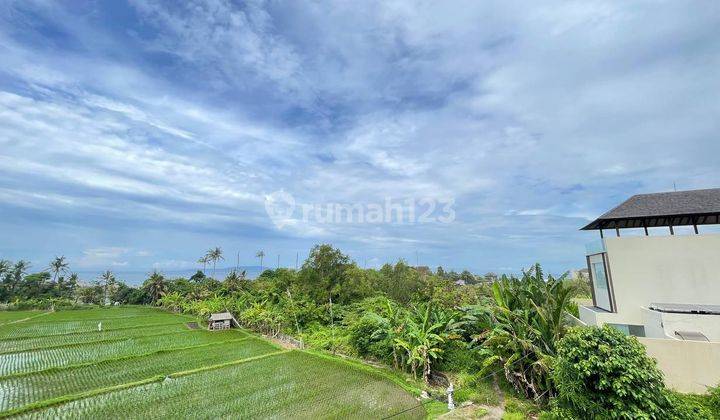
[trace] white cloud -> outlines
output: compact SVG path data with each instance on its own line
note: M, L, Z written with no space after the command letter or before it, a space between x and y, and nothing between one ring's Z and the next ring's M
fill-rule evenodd
M59 5L17 4L0 29L0 175L0 196L7 206L37 212L52 208L54 218L101 214L171 230L219 230L227 237L264 235L273 228L263 210L263 195L284 188L301 203L374 203L388 197L455 197L458 221L449 226L349 226L294 222L276 235L305 243L322 240L388 248L428 248L475 265L477 252L500 260L495 266L519 266L498 253L527 254L530 247L556 261L582 260L578 226L633 193L669 189L675 180L680 188L711 187L720 174L717 159L720 143L714 140L720 128L720 81L712 70L720 66L719 10L715 4L697 8L686 2L491 2L463 3L369 2L359 9L355 4L234 3L218 0L171 7L151 0L136 0L132 5L141 22L122 22L122 35L100 26L92 16L76 16ZM47 48L54 43L20 21L27 6L83 48ZM149 254L105 259L122 263Z

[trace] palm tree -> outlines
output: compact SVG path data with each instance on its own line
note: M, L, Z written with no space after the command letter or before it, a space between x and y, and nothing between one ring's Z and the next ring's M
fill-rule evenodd
M104 298L105 304L109 304L109 295L111 290L115 284L116 279L113 273L109 270L108 270L101 274L100 279L100 283L103 287L104 293Z
M202 272L204 276L207 264L209 261L209 260L206 254L198 260L198 263L202 263L203 264L203 268Z
M156 303L167 293L168 287L164 277L160 272L154 271L150 276L145 282L143 286L147 292L151 296L152 303Z
M264 251L262 250L261 250L256 253L256 257L260 259L260 261L261 273L263 270L263 259L265 255Z
M216 247L216 248L209 250L204 258L205 258L209 261L213 261L213 280L215 277L215 273L216 265L217 261L222 260L224 260L223 253L222 249L220 247Z
M64 256L56 257L50 262L49 267L50 272L53 273L53 281L56 281L59 274L65 274L68 270L69 265L66 261L65 255Z

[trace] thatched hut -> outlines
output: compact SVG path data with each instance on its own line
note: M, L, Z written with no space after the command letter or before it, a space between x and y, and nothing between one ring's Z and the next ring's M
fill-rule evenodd
M231 328L240 326L236 319L235 319L231 313L227 312L220 313L215 313L210 315L208 322L208 330L226 330Z

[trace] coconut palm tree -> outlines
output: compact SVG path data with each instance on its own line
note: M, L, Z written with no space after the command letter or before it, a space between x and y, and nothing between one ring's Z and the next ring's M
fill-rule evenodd
M256 253L256 257L260 259L260 261L261 273L263 270L263 259L265 255L264 251L262 250L261 250Z
M163 275L155 270L145 282L143 286L151 298L152 303L156 303L166 294L168 290L168 286Z
M53 275L53 281L57 281L58 274L63 274L67 273L69 265L66 261L65 255L60 257L56 257L50 262L49 266L49 270Z
M215 248L208 251L205 257L208 261L212 261L213 263L213 280L215 277L215 273L216 265L217 261L222 260L224 260L223 253L222 249L219 247L215 247Z
M100 285L103 287L105 304L109 304L109 297L111 290L114 286L116 282L116 279L113 273L109 269L101 274L100 279Z
M202 272L204 276L205 275L206 267L209 260L207 256L208 255L205 255L198 260L198 263L202 263L203 264L203 268Z

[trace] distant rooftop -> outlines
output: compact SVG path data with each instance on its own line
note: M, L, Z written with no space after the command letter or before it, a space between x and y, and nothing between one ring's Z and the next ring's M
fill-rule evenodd
M588 230L624 228L631 228L720 224L720 188L646 194L635 195L616 207L602 215L594 221L581 229Z

